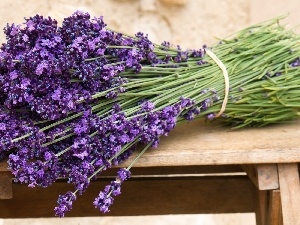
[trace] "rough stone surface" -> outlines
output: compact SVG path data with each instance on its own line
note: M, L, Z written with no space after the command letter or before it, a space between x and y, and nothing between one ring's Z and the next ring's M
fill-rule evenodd
M42 0L36 1L32 0L24 1L20 0L10 1L6 1L2 0L0 4L0 11L1 15L0 22L0 27L2 27L8 22L22 23L24 18L38 13L56 18L60 23L64 17L71 14L77 9L90 12L92 16L98 16L103 15L105 20L109 27L131 34L141 31L148 34L151 40L157 43L161 43L165 40L169 41L174 44L179 44L185 48L196 48L200 47L204 44L209 44L214 42L213 36L223 37L245 26L249 20L249 0L237 0L213 0L209 1L203 0L192 1L182 0L104 0L100 1L94 0L75 0L71 1L65 0L54 0L50 1ZM4 37L0 35L0 40L3 41Z
M214 37L224 37L231 34L248 25L280 15L290 12L290 16L286 19L287 23L294 25L300 24L299 14L300 8L299 0L290 0L286 1L274 0L196 0L77 0L70 1L66 0L25 0L0 0L0 28L4 27L7 22L12 23L22 23L24 17L28 17L38 13L47 16L51 16L61 22L63 18L70 15L76 10L88 11L93 16L98 16L103 15L105 20L109 27L132 35L139 31L149 34L150 39L156 43L160 43L165 40L169 41L174 44L179 44L184 48L199 48L204 44L211 44L215 41ZM27 224L60 224L64 223L65 225L78 224L82 225L89 224L124 224L142 224L147 225L146 220L151 224L170 224L185 225L187 224L224 225L228 224L233 225L241 224L246 225L255 225L254 214L239 215L220 215L166 216L147 217L146 219L142 217L132 217L126 218L122 217L114 218L109 217L91 218L67 218L63 220L52 219L0 220L0 225ZM0 42L4 42L5 38L0 32Z
M132 35L137 32L141 31L148 34L151 40L157 43L167 40L174 44L179 44L184 48L196 48L200 47L204 44L212 44L217 40L213 37L225 37L250 24L271 18L277 15L285 14L289 12L290 14L287 21L295 26L299 20L298 14L300 6L298 0L288 0L289 4L278 0L274 1L270 0L263 1L237 0L141 0L75 0L71 1L65 0L54 0L50 1L44 0L29 0L25 1L21 0L2 0L0 3L0 28L4 27L7 22L12 23L22 23L24 17L28 17L37 13L56 18L60 23L64 17L71 15L76 10L88 11L93 16L98 16L103 15L105 20L109 27ZM0 34L0 41L4 42L4 36Z

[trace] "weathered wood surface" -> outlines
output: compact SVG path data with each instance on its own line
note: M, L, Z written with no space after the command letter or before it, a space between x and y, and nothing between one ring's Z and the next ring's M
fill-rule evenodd
M167 166L145 167L132 167L131 170L132 175L158 175L179 174L204 174L227 173L240 173L244 172L242 168L238 165L199 165L195 166ZM116 176L118 168L119 167L114 167L112 168L107 170L103 172L101 176L103 175L108 176ZM3 171L9 171L6 161L2 161L1 163L0 161L0 173Z
M12 174L9 172L0 172L0 200L3 199L11 199L13 197L12 186Z
M277 165L275 164L262 164L260 165L255 165L254 167L256 168L258 180L258 186L259 190L274 190L279 188L278 174L277 169Z
M283 223L285 225L300 225L300 186L299 173L299 169L297 164L278 164L278 171L280 188L281 198L282 209Z
M268 208L266 216L266 220L265 225L281 225L283 221L282 220L281 205L280 190L271 190L270 192L269 190L269 194L268 198L269 198L268 204Z
M256 224L259 225L282 225L281 201L280 198L280 190L257 190L257 197L258 195L256 206Z
M237 130L231 130L227 127L214 124L205 123L201 120L185 124L181 124L166 137L161 138L160 146L156 149L149 149L137 162L134 166L172 166L195 165L211 165L234 164L250 164L273 163L300 162L300 120L287 124L274 125L260 128L248 128ZM129 165L130 159L123 165Z
M0 172L4 171L8 171L8 167L5 159L4 161L0 161Z
M279 187L278 174L277 169L277 165L275 164L261 164L257 165L240 165L254 184L259 190L271 190L278 189Z
M114 216L139 215L189 214L206 213L217 213L254 212L254 203L255 199L254 192L255 187L246 176L233 176L231 177L201 177L169 178L171 177L147 179L149 178L138 179L133 178L125 182L122 186L122 194L116 197L111 209L110 213L103 214L93 207L92 202L105 185L109 183L111 179L100 179L92 183L88 190L76 200L71 211L67 216ZM54 213L53 209L56 205L56 201L59 194L63 194L73 188L63 183L58 182L48 188L36 188L30 189L24 185L14 184L13 189L14 195L13 199L0 201L0 218L6 218L46 217L53 217Z
M259 191L257 188L256 190L255 207L256 225L265 225L264 221L265 221L266 212L267 204L267 200L266 191Z

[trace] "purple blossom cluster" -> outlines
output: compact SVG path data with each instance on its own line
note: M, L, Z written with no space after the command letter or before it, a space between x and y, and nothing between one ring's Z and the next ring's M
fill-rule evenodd
M73 184L77 192L81 194L88 188L90 181L106 169L118 164L128 158L136 147L138 143L143 144L152 143L152 147L157 147L160 136L167 135L176 125L177 117L181 115L184 110L194 105L194 102L189 99L182 98L180 102L166 107L161 110L156 110L154 105L151 101L146 101L141 104L141 108L133 118L128 119L118 106L114 106L114 111L108 116L103 118L93 115L87 113L75 122L73 128L73 136L62 141L49 145L45 145L46 141L38 146L19 147L18 152L10 154L9 159L9 165L13 174L17 182L26 183L30 187L40 186L45 187L49 186L59 178L67 178L69 183ZM93 204L103 212L107 212L109 206L113 201L112 197L120 194L120 184L129 177L129 171L123 169L118 172L117 180L111 183L96 199ZM71 201L59 201L59 206L55 208L57 215L63 216L65 211L71 209ZM43 137L47 140L50 132L43 132ZM60 130L56 126L55 130L63 131L63 126Z
M170 46L168 42L163 43L161 50L166 50L166 57L158 57L154 51L154 44L142 33L137 33L134 38L109 30L101 17L90 19L90 14L77 11L65 20L59 28L55 20L37 15L26 20L24 25L7 25L5 31L7 42L1 46L0 58L0 160L9 154L8 163L16 181L32 187L38 186L47 187L61 177L74 186L75 191L60 195L55 210L57 216L63 217L67 211L71 210L77 194L81 195L89 186L90 182L103 171L126 160L139 145L158 146L160 137L168 134L176 125L178 117L183 117L189 120L196 114L200 114L199 107L192 99L182 97L175 103L160 108L146 98L138 101L133 107L135 111L128 117L124 108L117 102L119 93L126 92L125 86L127 79L119 74L129 70L132 76L140 72L144 65L166 64L166 68L176 67L176 63L186 62L189 57L204 57L204 51L183 52L178 45L177 51L168 54L167 51ZM130 171L125 168L119 170L116 180L107 185L94 202L95 207L104 212L108 212L114 197L121 193L121 184L130 177ZM211 105L208 99L199 104L204 110ZM105 107L100 106L106 101ZM108 109L102 114L103 108Z
M109 210L110 205L112 205L114 200L113 196L117 196L121 194L121 184L131 176L131 174L129 170L123 168L118 171L118 176L117 174L116 180L112 181L108 186L107 184L102 192L101 190L97 198L96 197L93 203L95 207L95 208L99 208L100 211L105 213L110 211Z
M69 191L66 194L62 195L59 196L58 201L59 206L55 207L55 209L54 209L56 214L54 215L58 216L63 217L64 214L72 209L73 202L76 200L76 196L73 192Z
M121 86L127 80L117 75L126 69L132 69L137 73L141 68L141 61L145 59L155 60L155 54L153 54L154 45L148 39L146 35L139 33L134 37L128 37L116 32L107 29L102 17L91 19L89 14L78 11L63 21L62 26L58 27L56 20L37 15L26 20L24 25L7 25L5 31L7 42L2 45L0 53L0 96L4 106L10 109L20 109L37 113L40 118L51 120L62 118L70 113L78 111L82 102L91 102L93 94L104 91L108 91L107 98L115 98L119 92L125 91Z
M45 139L43 132L39 132L39 128L33 124L32 120L26 117L26 114L21 114L17 112L13 112L5 110L1 107L0 108L0 151L1 155L0 160L5 157L5 152L10 152L13 148L20 149L30 147L34 149L41 149L41 144ZM19 136L29 135L26 139L18 140ZM38 155L42 152L36 151L30 155ZM24 118L20 117L23 116Z

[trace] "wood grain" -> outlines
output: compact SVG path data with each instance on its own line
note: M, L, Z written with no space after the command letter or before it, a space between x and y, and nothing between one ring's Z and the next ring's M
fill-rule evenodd
M132 175L158 175L179 174L203 174L226 173L239 173L244 172L240 166L236 165L198 165L196 166L167 166L145 167L135 167L131 168L131 171ZM117 174L117 170L122 166L120 165L121 166L116 166L110 169L103 172L102 175L105 176L114 176ZM3 161L1 162L0 163L0 172L3 171L9 171L7 167L7 162Z
M3 171L9 171L8 168L8 166L6 160L2 161L0 161L0 172Z
M275 164L262 164L260 165L255 165L256 170L257 172L258 182L258 186L259 190L274 190L279 188L278 174L277 169L277 165Z
M295 164L278 164L278 171L280 188L281 196L282 209L283 223L285 225L300 225L300 189L299 172L298 165L294 163Z
M240 165L254 184L259 190L271 190L278 189L279 187L278 177L277 166L276 164L261 164L257 165Z
M11 199L13 197L12 186L12 174L9 172L0 172L0 200L5 199Z
M280 191L281 190L271 190L270 192L269 190L268 201L268 208L266 218L266 225L278 225L282 224L281 206Z
M267 191L263 191L256 189L256 204L255 211L256 221L256 225L266 225L265 222L266 213L267 209Z
M111 208L111 212L107 214L103 214L93 207L92 201L110 180L104 179L100 179L92 183L88 190L83 196L79 196L78 200L74 203L72 211L66 215L79 217L84 216L112 216L145 215L184 214L211 213L237 213L254 212L254 203L255 199L254 192L254 186L246 176L234 176L232 177L199 177L171 178L167 177L163 178L147 179L131 179L125 182L122 187L122 195L116 197L114 204ZM54 216L53 208L56 206L56 200L59 194L64 193L72 188L64 183L57 182L47 189L37 188L31 189L23 185L13 184L14 199L0 201L0 218L6 218L50 217Z
M294 122L289 124L276 125L260 128L247 128L233 131L226 127L214 124L205 123L201 120L185 124L181 124L171 132L169 136L161 138L161 142L157 149L149 149L137 162L134 166L138 167L143 166L171 166L194 165L213 165L236 164L251 164L272 163L295 162L300 162L300 146L299 142L300 130L300 120ZM127 166L135 156L133 156L122 165Z
M281 205L280 194L280 190L265 190L261 191L257 191L258 199L257 198L256 211L256 224L259 225L280 225L282 224Z

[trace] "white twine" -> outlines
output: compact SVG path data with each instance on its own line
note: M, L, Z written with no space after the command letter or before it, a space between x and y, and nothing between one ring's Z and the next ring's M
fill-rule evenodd
M225 95L223 101L222 106L220 110L216 115L216 117L219 117L225 111L228 99L229 89L229 76L225 66L213 52L207 49L205 49L205 51L220 68L222 70L224 78L225 84Z

